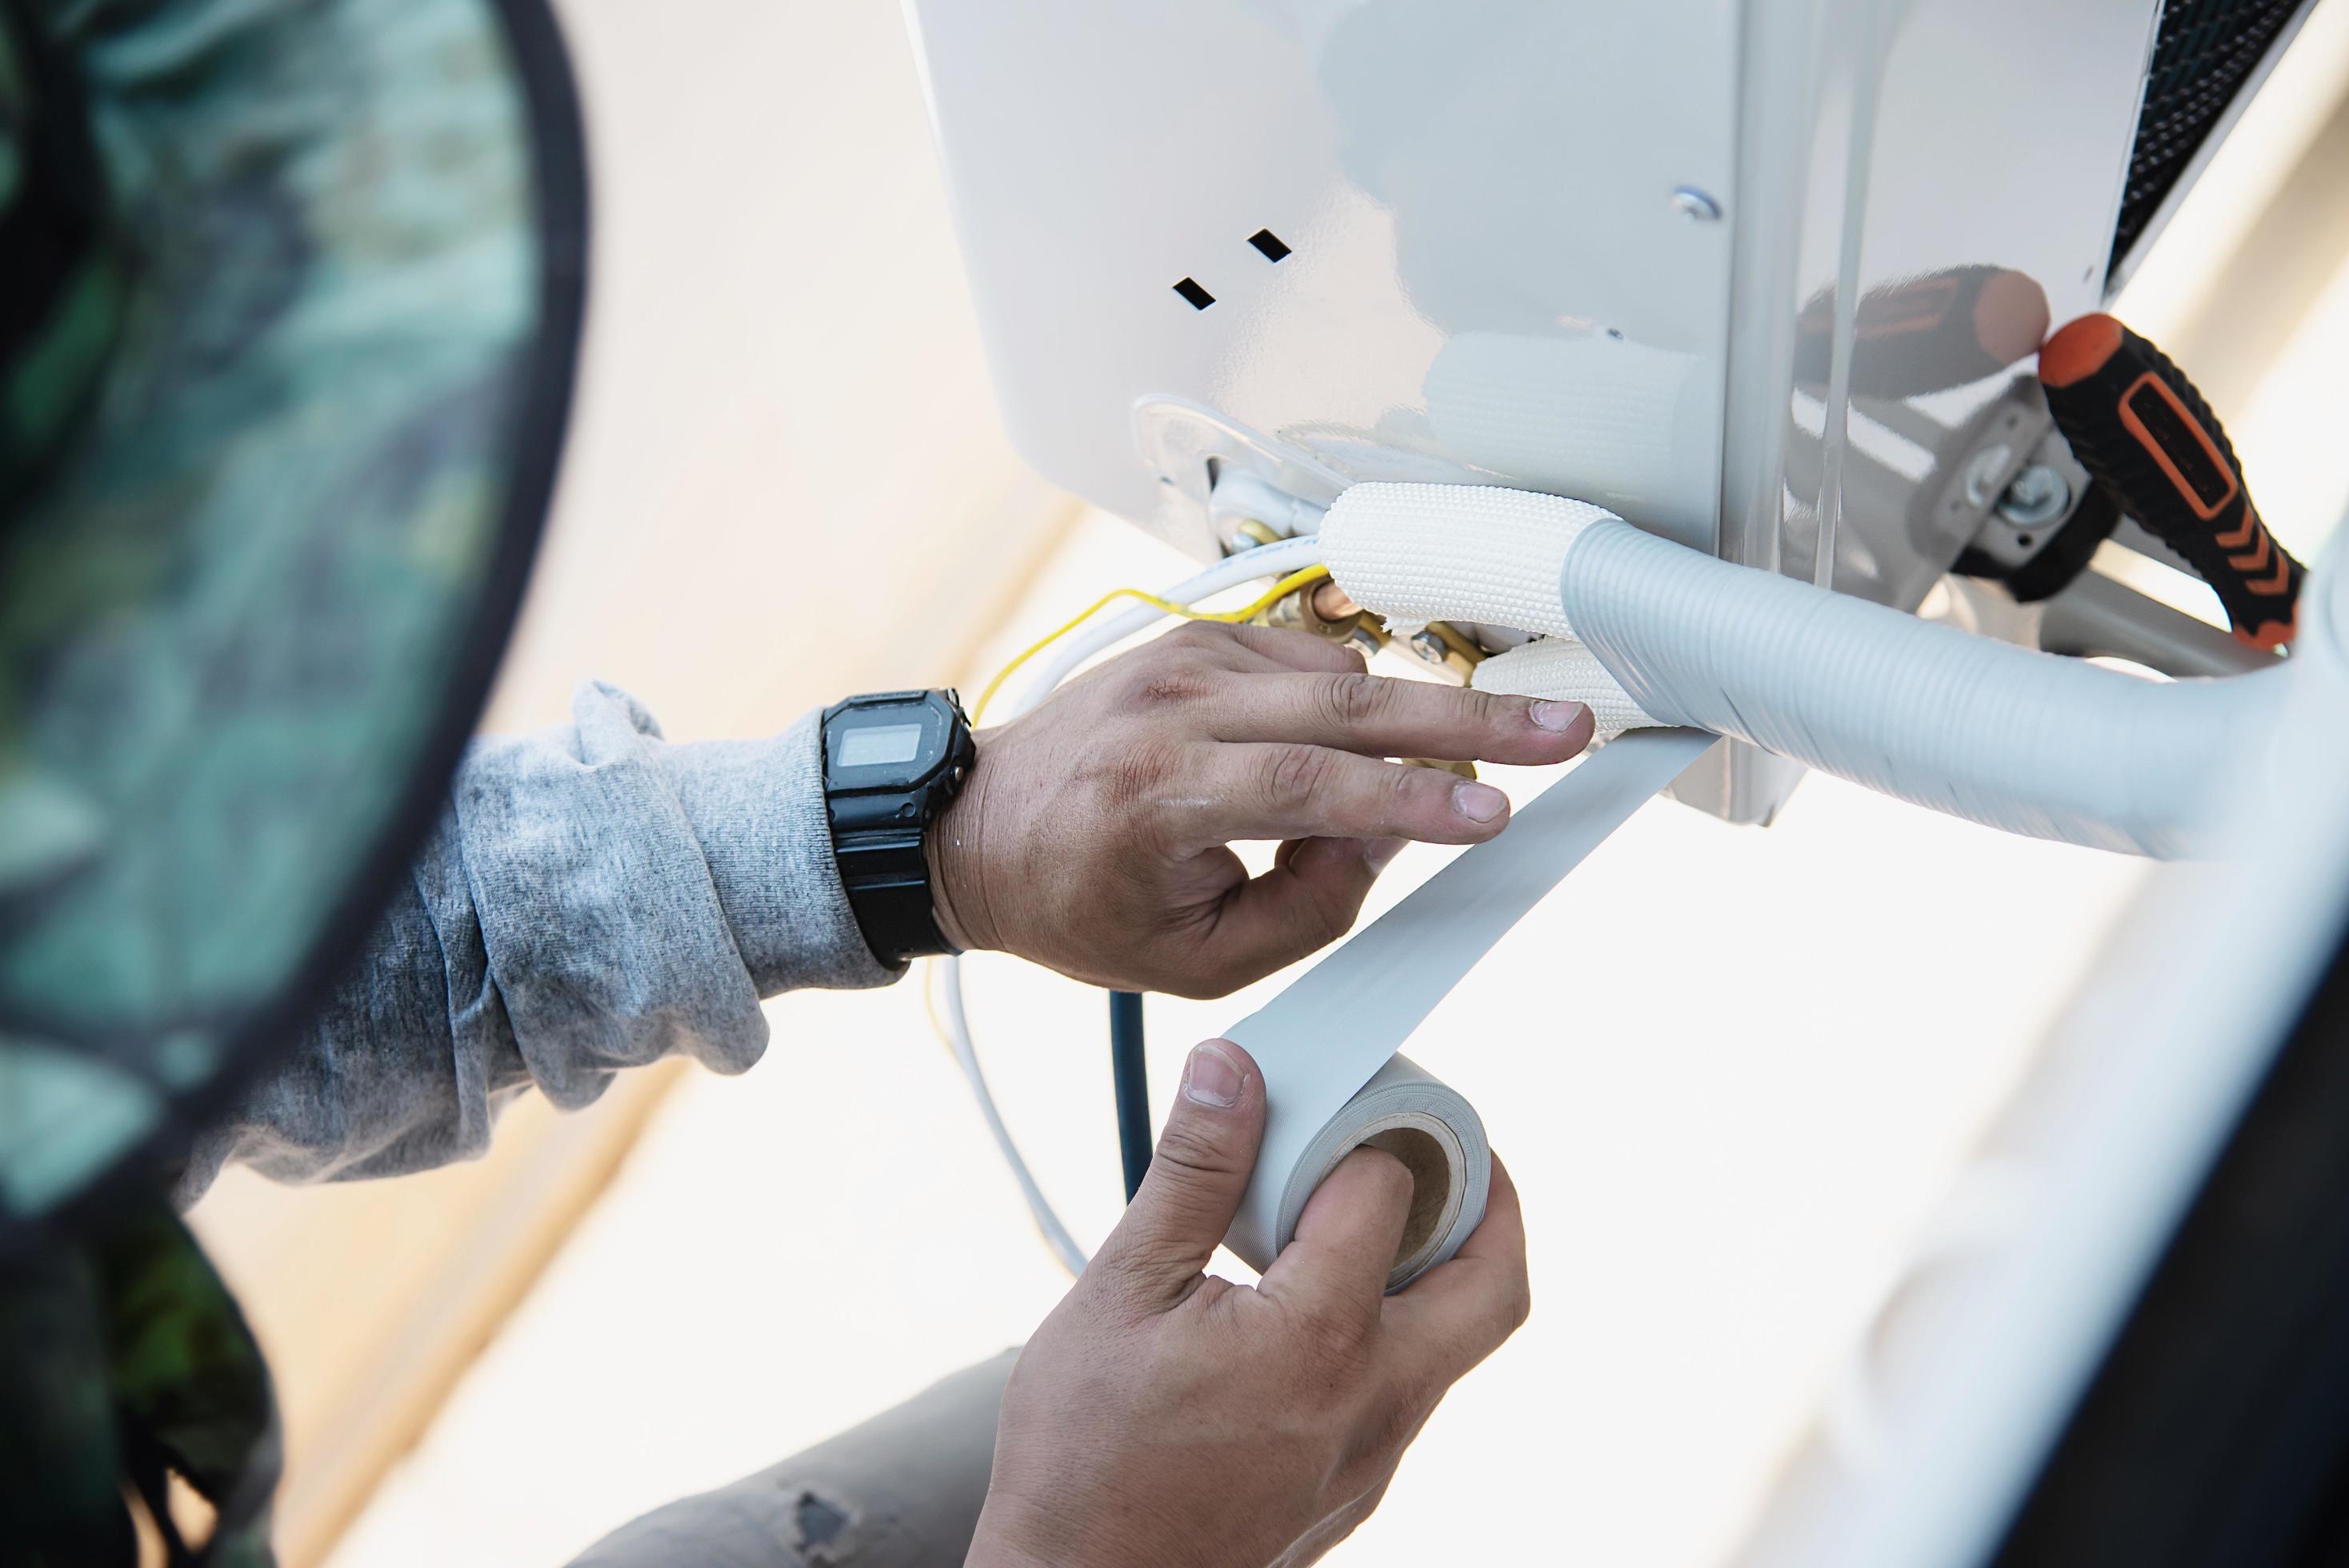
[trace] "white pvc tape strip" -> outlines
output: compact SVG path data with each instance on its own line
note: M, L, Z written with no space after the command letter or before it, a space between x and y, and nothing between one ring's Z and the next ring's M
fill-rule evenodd
M1716 742L1711 734L1679 729L1634 731L1588 758L1515 816L1499 839L1469 851L1226 1034L1252 1055L1263 1075L1269 1111L1257 1164L1226 1244L1259 1272L1288 1244L1309 1196L1352 1148L1372 1141L1402 1158L1416 1179L1413 1209L1389 1285L1392 1290L1453 1255L1483 1218L1491 1162L1481 1122L1463 1098L1395 1053L1440 1001L1514 925L1612 832Z

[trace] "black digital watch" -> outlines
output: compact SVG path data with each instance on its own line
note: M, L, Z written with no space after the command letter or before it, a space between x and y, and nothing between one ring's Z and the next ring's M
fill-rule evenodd
M975 742L957 693L933 690L865 695L846 699L826 709L821 721L825 802L836 862L859 928L877 961L894 966L917 956L957 952L937 928L925 843L927 828L958 793L976 758Z

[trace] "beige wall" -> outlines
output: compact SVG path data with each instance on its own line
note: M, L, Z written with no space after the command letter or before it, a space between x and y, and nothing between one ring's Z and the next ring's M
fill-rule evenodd
M892 5L742 0L570 0L562 5L592 123L596 241L585 372L555 521L487 723L502 729L560 720L574 683L590 675L624 684L650 704L672 738L763 733L844 691L924 683L959 665L971 640L1071 514L1064 500L1028 475L999 438L907 46ZM602 1185L671 1074L653 1071L579 1117L559 1118L532 1099L509 1116L488 1161L396 1182L291 1191L234 1171L194 1216L254 1318L277 1372L291 1445L280 1541L289 1564L314 1563Z

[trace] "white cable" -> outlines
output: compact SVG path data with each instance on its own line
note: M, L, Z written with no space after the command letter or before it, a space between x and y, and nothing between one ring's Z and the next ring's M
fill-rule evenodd
M1088 1260L1086 1254L1062 1223L1030 1171L999 1113L977 1057L964 1003L958 959L949 955L939 962L944 995L942 1012L950 1047L1004 1160L1019 1185L1033 1220L1047 1244L1072 1276L1081 1274Z
M1019 1185L1034 1223L1060 1262L1073 1275L1081 1274L1088 1260L1034 1179L1001 1117L978 1064L963 998L958 955L947 955L936 961L944 993L943 1016L951 1048L1002 1156ZM1308 536L1244 551L1158 594L1160 598L1186 606L1256 579L1283 576L1320 562L1319 540ZM1149 605L1113 617L1071 640L1020 696L1012 715L1016 718L1034 709L1087 658L1165 618L1165 613Z
M1263 577L1279 577L1320 563L1322 557L1320 539L1309 535L1247 550L1160 593L1159 597L1187 606L1243 583ZM1149 606L1139 606L1106 620L1092 630L1073 636L1022 695L1012 714L1015 718L1034 709L1086 659L1164 618L1164 613Z

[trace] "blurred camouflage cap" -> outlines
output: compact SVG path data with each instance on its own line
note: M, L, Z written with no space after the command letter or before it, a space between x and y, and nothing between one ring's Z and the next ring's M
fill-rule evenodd
M515 610L551 491L568 407L585 285L585 180L577 106L546 0L0 0L0 1258L32 1248L119 1187L153 1190L193 1127L227 1106L353 952L419 838L479 707Z

